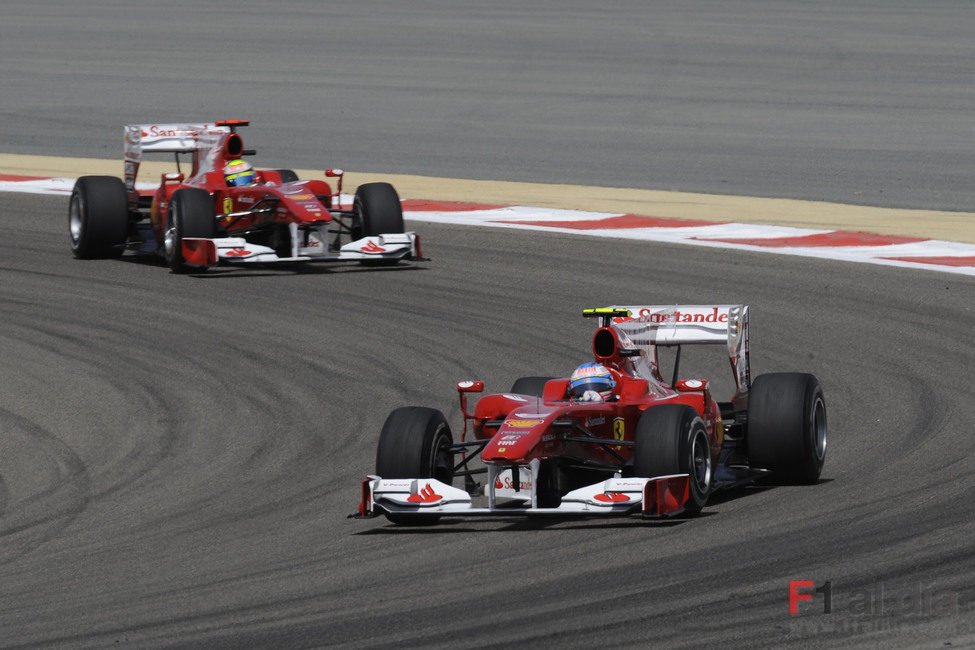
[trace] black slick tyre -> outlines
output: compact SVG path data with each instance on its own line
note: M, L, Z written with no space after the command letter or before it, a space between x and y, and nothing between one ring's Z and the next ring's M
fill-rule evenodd
M353 241L364 237L388 233L405 233L401 204L396 190L389 183L377 182L362 185L358 187L354 197L351 236ZM394 266L400 260L377 258L363 260L359 263L365 266Z
M539 397L543 396L545 384L553 378L547 377L528 376L530 377L522 377L516 380L513 385L510 392L517 395L525 395Z
M818 481L825 460L828 429L823 391L816 376L803 373L768 373L756 378L750 389L746 437L749 460L754 467L772 470L772 481L787 484L809 484Z
M164 253L167 263L174 273L184 273L201 268L186 263L182 253L182 238L214 238L216 234L216 222L213 198L204 190L196 188L183 188L175 191L168 206L166 228L164 236Z
M294 182L299 180L298 175L293 170L289 169L277 169L275 170L279 175L282 183Z
M397 408L387 418L382 429L377 449L376 473L383 478L433 478L449 485L453 482L453 454L448 450L453 441L449 426L444 416L439 410L416 406ZM387 512L386 517L394 523L412 525L433 525L441 518L438 514L408 515Z
M690 495L685 507L685 512L696 515L703 508L709 496L713 480L713 467L708 436L703 420L693 408L685 405L661 405L649 408L641 417L637 426L633 459L633 476L649 478L674 474L688 474L690 478Z
M69 203L68 222L71 249L75 257L83 259L118 257L124 252L124 246L128 237L129 220L127 191L124 184L120 179L110 176L83 176L76 181Z

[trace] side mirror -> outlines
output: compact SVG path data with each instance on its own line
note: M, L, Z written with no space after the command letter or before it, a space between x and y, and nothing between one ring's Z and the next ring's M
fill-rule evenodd
M484 391L484 383L481 381L462 381L457 384L457 390L463 393L471 392L475 392L479 393Z
M325 176L330 178L341 177L344 175L344 170L340 169L326 169L324 172Z

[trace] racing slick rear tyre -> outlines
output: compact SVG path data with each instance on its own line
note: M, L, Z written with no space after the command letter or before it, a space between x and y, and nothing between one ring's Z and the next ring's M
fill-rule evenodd
M639 477L653 477L674 474L688 474L690 478L689 498L685 506L685 512L692 514L699 513L706 503L710 493L714 474L709 440L703 420L693 408L685 405L662 405L649 408L641 417L636 430L633 463L633 475Z
M378 182L364 184L357 188L353 205L352 240L357 240L363 237L389 233L405 233L401 204L396 190L388 183ZM399 260L383 259L370 259L359 262L365 266L391 266L397 264Z
M383 478L433 478L449 485L453 482L453 454L448 450L453 441L449 426L444 416L439 410L423 407L403 407L395 410L388 416L381 432L377 450L376 473ZM408 515L386 513L387 518L393 523L409 525L431 525L437 523L440 514Z
M513 385L510 392L517 395L527 395L542 398L545 384L553 378L547 377L528 376L530 377L522 377L516 380Z
M746 439L749 459L752 466L772 470L772 481L788 484L809 484L818 481L825 459L828 429L823 391L816 376L804 373L771 373L758 376L751 386L748 406Z
M275 171L279 174L281 183L285 183L292 182L300 180L298 176L293 170L289 169L276 169Z
M128 234L129 218L126 186L120 179L110 176L83 176L76 181L69 203L68 222L71 248L75 257L83 259L117 257L123 253Z
M207 191L195 188L184 188L175 191L168 206L166 228L164 238L164 250L166 261L174 273L186 273L192 270L204 270L201 268L187 264L182 255L182 238L214 238L216 234L216 223L214 201Z

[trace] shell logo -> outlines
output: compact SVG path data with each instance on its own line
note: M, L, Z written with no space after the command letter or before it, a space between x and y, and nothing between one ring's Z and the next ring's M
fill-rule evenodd
M530 420L508 420L504 422L505 426L516 428L529 428L539 424L544 421L540 419L532 419Z

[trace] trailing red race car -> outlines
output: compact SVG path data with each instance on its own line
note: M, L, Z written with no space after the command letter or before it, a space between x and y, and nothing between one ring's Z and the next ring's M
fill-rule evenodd
M592 341L595 363L584 364L569 378L524 377L516 381L510 392L484 396L469 413L466 395L484 390L482 381L458 383L463 423L460 441L455 442L442 412L424 407L402 407L389 414L379 438L375 473L362 483L362 500L354 518L381 516L400 524L435 524L442 515L617 515L637 513L650 517L700 512L713 490L738 485L769 474L784 483L812 483L818 479L825 459L827 423L823 391L814 375L798 373L763 374L751 382L748 346L748 308L744 305L611 307L585 310L584 315L602 319ZM737 388L728 401L715 401L707 379L678 379L681 345L710 343L726 345ZM657 348L676 345L673 378L668 384L659 371ZM465 490L451 485L456 476L464 476ZM480 486L472 477L486 472L487 482ZM471 467L477 457L486 467ZM486 501L476 506L472 497Z
M163 256L175 273L202 270L216 264L231 264L353 261L379 265L422 259L419 236L404 229L401 205L395 189L387 183L370 183L358 186L351 209L340 208L343 170L325 170L325 176L338 179L336 192L325 180L299 180L293 170L255 170L241 157L255 153L245 149L237 128L249 125L246 121L230 120L209 124L126 125L124 180L109 176L86 176L78 179L71 196L68 219L72 252L79 258L120 256L126 250ZM136 179L143 153L175 153L177 172L163 174L157 189L146 192L137 189ZM193 155L188 179L180 170L180 153Z

